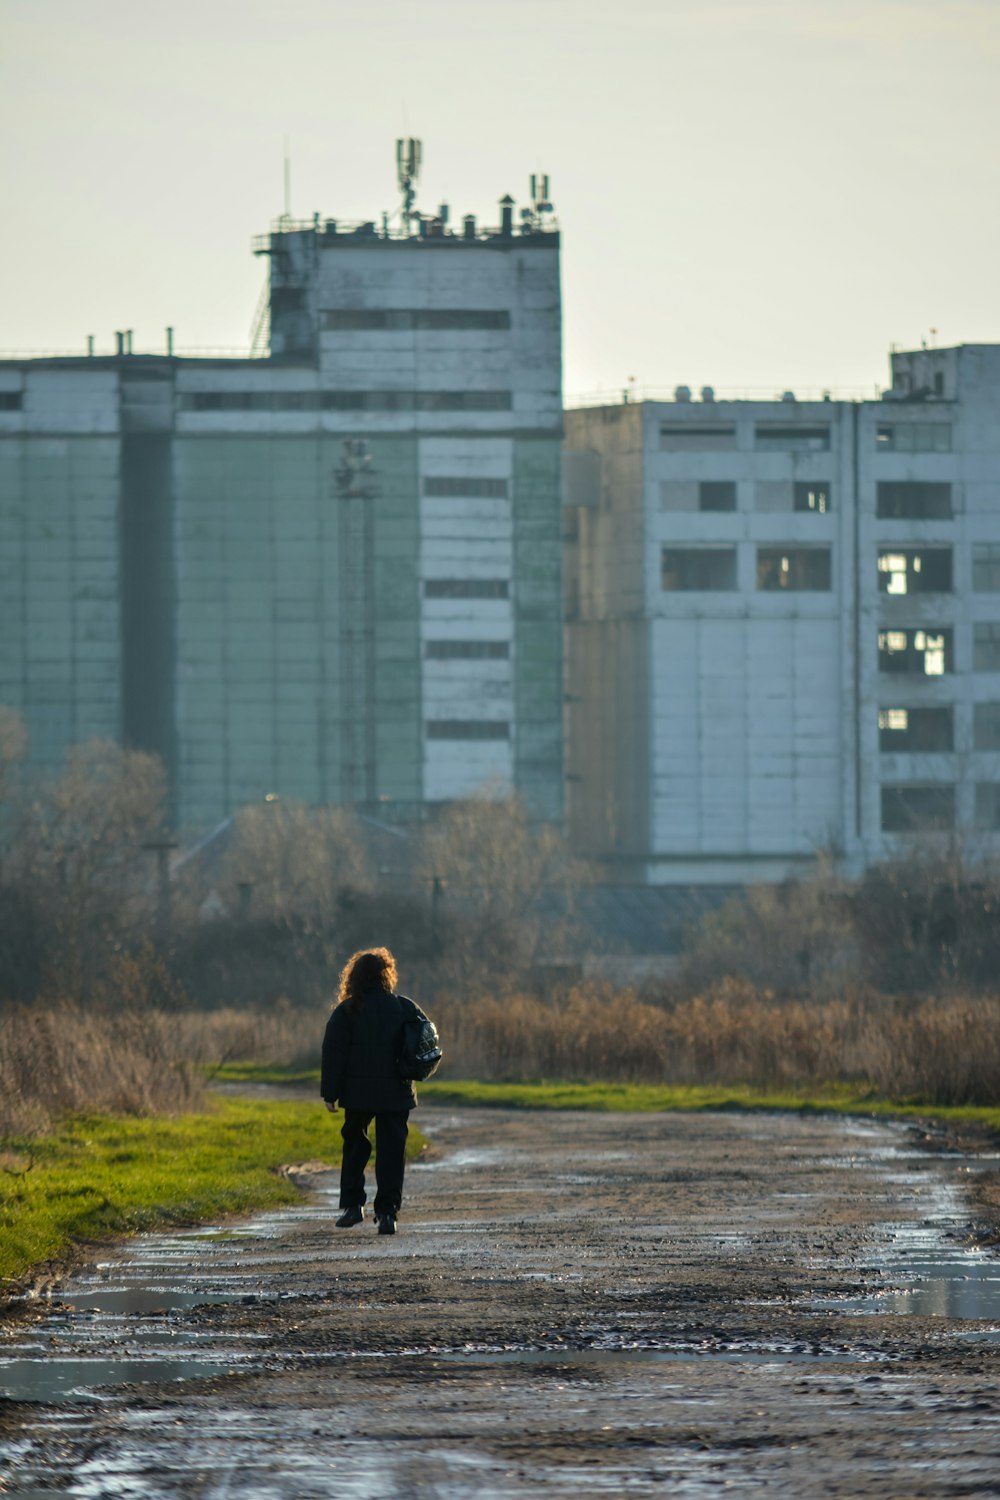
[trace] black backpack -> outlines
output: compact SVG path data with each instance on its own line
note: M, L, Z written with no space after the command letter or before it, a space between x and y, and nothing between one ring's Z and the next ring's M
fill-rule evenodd
M400 1052L397 1062L399 1074L406 1081L421 1082L429 1078L437 1069L443 1056L436 1027L430 1019L415 1007L415 1013L403 1023Z

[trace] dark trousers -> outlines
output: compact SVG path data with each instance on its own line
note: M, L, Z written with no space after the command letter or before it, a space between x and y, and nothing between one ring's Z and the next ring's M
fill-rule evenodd
M379 1112L345 1109L342 1129L343 1149L340 1185L340 1208L361 1207L366 1202L365 1171L373 1148L367 1130L374 1117L376 1132L376 1192L374 1207L376 1216L384 1214L398 1215L402 1199L406 1142L408 1134L408 1110Z

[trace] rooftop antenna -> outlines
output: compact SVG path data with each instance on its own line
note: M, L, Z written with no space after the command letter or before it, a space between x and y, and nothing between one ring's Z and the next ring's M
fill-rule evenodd
M420 140L408 138L396 140L397 181L403 200L401 214L404 226L407 232L412 221L418 216L414 209L415 195L415 183L419 175L422 161L422 144Z
M283 222L288 223L291 219L291 172L288 137L284 136L283 171L284 206L283 215Z

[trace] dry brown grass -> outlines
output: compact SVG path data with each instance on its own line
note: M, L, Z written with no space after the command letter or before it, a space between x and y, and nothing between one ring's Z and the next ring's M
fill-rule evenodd
M442 1035L446 1061L440 1076L490 1081L585 1080L642 1083L748 1085L766 1088L810 1088L838 1082L867 1086L888 1097L920 1097L941 1104L1000 1104L1000 997L905 1000L867 995L823 1002L779 1000L748 985L728 980L702 996L657 1003L627 989L584 985L543 1001L527 994L438 1002L431 1008ZM326 1013L279 1007L264 1014L229 1011L179 1016L176 1043L182 1055L206 1065L231 1061L316 1066Z
M175 1017L152 1010L133 1014L105 1010L89 1011L67 1001L13 1008L0 1013L0 1137L43 1133L61 1116L78 1111L137 1115L170 1114L203 1104L203 1085L175 1051Z
M436 1003L434 1010L447 1056L442 1075L488 1081L567 1080L810 1089L838 1082L866 1086L889 1098L916 1097L935 1104L1000 1104L1000 997L905 1000L868 995L827 1002L784 1001L732 980L694 998L657 1003L629 991L587 985L543 1001L525 994ZM67 1002L13 1009L0 1015L0 1137L44 1131L63 1114L82 1111L135 1114L172 1113L204 1104L190 1063L204 1070L235 1061L302 1067L317 1066L325 1014L281 1004L267 1011L172 1012L150 1005L88 1012Z

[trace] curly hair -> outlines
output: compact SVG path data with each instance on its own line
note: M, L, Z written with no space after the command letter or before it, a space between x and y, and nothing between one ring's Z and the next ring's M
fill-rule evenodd
M374 990L381 990L392 994L397 980L397 972L394 957L388 949L381 947L357 952L346 963L340 974L337 1004L345 1004L352 1009L358 1005L365 994Z

